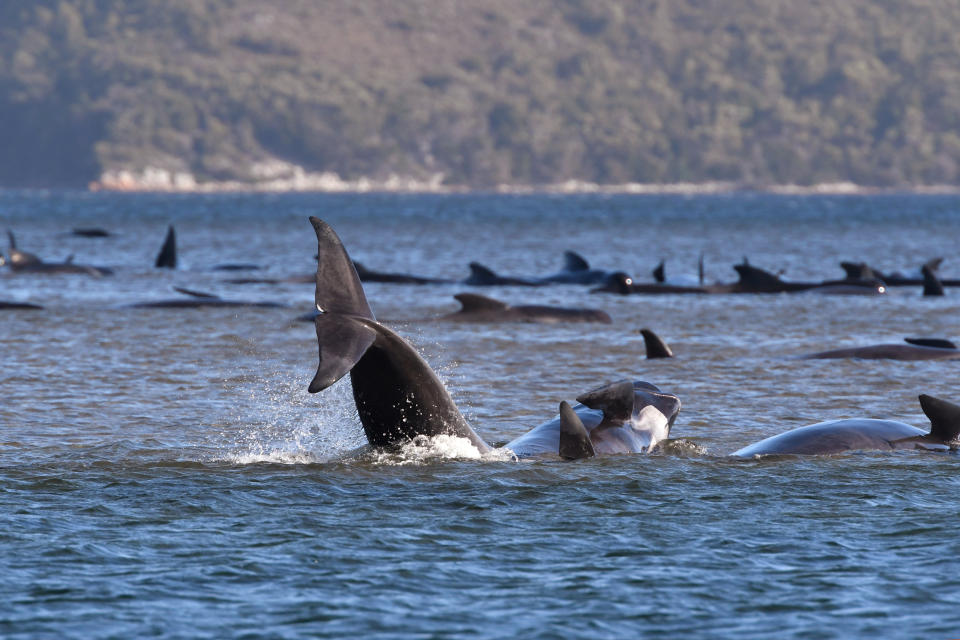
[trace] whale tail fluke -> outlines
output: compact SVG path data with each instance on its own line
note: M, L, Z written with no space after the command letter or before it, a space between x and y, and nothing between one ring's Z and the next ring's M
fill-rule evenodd
M931 425L930 437L944 443L956 443L960 437L960 405L924 394L920 394L919 399L924 414L929 418Z
M655 333L651 329L643 328L641 332L645 342L646 351L648 359L663 358L669 358L673 357L672 349Z
M561 457L569 460L573 460L594 457L596 453L587 431L581 419L566 401L561 401L559 410L561 426L560 431L558 452Z
M319 363L317 372L307 390L313 394L327 388L350 371L376 339L375 317L367 301L356 269L340 239L329 225L315 216L310 219L316 233L318 242L318 262L316 276L315 301L317 315L314 320L319 346Z
M163 245L155 260L155 268L162 268L175 269L177 265L176 235L172 223L168 228L168 230Z

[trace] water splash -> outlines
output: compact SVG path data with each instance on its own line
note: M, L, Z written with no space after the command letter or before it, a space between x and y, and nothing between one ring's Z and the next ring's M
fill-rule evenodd
M236 415L221 433L222 442L227 443L220 459L239 464L272 463L287 464L313 464L339 458L347 452L362 446L365 442L357 416L349 380L344 379L330 387L319 397L307 393L305 381L291 380L288 373L278 373L253 381L245 397L245 402L235 408Z

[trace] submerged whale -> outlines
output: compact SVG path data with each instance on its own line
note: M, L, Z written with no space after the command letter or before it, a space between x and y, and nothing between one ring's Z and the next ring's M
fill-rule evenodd
M127 305L127 308L193 308L216 307L245 307L278 308L286 306L280 303L265 301L260 302L256 301L236 300L224 299L214 294L199 292L180 287L174 287L174 290L188 297L181 298L147 301Z
M624 272L619 271L615 272L591 268L586 259L576 252L568 250L564 252L564 265L560 272L539 279L544 283L569 284L602 285L622 276L629 278Z
M72 256L62 263L54 263L46 262L34 254L18 249L15 237L11 230L7 231L9 246L7 257L0 254L0 266L6 264L16 273L76 274L82 274L97 277L112 275L113 271L108 268L77 264L72 263Z
M42 306L30 303L11 301L0 300L0 309L31 309L35 310L42 309L44 308Z
M960 433L960 406L928 395L919 395L921 408L930 421L931 427L928 432L898 421L870 419L852 419L829 421L798 428L763 440L736 451L732 455L742 457L750 457L763 455L794 454L807 455L840 453L844 451L910 449L944 450L956 448L959 444L958 437Z
M361 263L354 261L354 266L362 282L373 282L422 285L427 284L451 284L455 281L449 280L396 272L385 272L375 271L367 268Z
M461 293L453 296L463 306L457 311L441 317L442 320L465 322L485 322L489 323L504 322L549 323L574 322L589 322L612 323L610 316L600 309L559 307L540 305L513 305L481 295L468 293Z
M521 286L534 287L543 286L548 283L532 278L501 276L488 267L476 262L469 263L470 275L460 283L472 286Z
M905 338L906 344L880 344L831 350L805 355L803 359L838 359L845 358L868 359L889 359L905 361L960 359L960 351L950 341L939 339Z
M466 439L483 454L492 448L472 429L433 370L405 339L376 321L352 262L334 230L319 218L310 217L318 242L315 302L317 314L314 320L319 348L319 365L307 391L314 393L324 390L349 373L357 412L368 442L374 447L387 448L399 446L419 436L449 435ZM537 437L524 442L521 438L513 441L518 456L561 455L561 436L567 458L589 457L589 444L595 453L632 453L646 451L668 432L681 406L677 397L661 392L649 383L628 381L604 386L580 397L580 405L540 427ZM571 417L571 412L580 420L579 426ZM631 429L639 434L631 438Z

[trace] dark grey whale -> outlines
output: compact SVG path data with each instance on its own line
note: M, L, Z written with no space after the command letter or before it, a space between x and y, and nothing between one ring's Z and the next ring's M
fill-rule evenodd
M814 353L801 357L805 359L835 359L846 358L869 359L889 359L905 361L960 359L960 350L949 346L949 341L943 340L907 338L905 344L879 344L857 347L838 349Z
M485 322L489 323L504 322L547 323L582 322L597 322L609 324L613 321L607 313L599 309L558 307L541 305L511 305L501 301L481 295L468 293L461 293L453 296L463 306L457 311L439 318L443 320L463 322Z
M216 295L174 286L174 290L188 297L181 298L147 301L126 305L127 308L195 308L218 307L244 307L279 308L287 306L277 302L236 300L224 299Z
M449 280L396 272L385 272L375 271L367 268L361 263L354 261L354 266L362 282L375 282L399 284L412 284L416 285L435 284L451 284L455 281Z
M467 439L483 454L492 448L470 427L441 381L417 351L399 335L377 322L365 296L362 285L348 254L333 229L319 218L310 217L318 242L318 260L315 295L316 316L314 320L319 348L319 365L307 391L316 394L349 373L358 414L368 442L375 447L391 449L421 436L450 435ZM673 421L680 406L679 400L644 382L623 382L602 387L582 396L576 412L584 423L589 425L597 453L619 453L640 452L653 445ZM539 435L526 441L515 440L517 456L560 455L560 419L556 419L532 430ZM636 437L630 437L630 429L637 431Z
M537 287L546 285L547 283L533 278L501 276L488 267L476 262L469 263L470 275L460 283L467 285L474 286L518 286Z
M927 432L907 424L891 420L859 419L835 420L802 427L765 439L736 451L732 455L742 457L789 454L809 455L842 453L846 451L867 450L917 449L940 450L952 449L960 445L957 439L960 434L960 406L928 395L919 395L921 408L930 421L931 429Z
M46 262L34 254L27 252L18 249L14 233L7 231L9 246L7 258L0 254L0 266L6 264L16 273L70 274L81 274L96 277L112 275L113 271L108 268L77 264L72 263L72 256L62 263L54 263Z
M624 272L616 271L609 271L591 268L586 259L576 252L568 250L564 252L564 265L560 272L539 279L542 283L565 284L601 285L611 282L611 278L622 276L629 278Z
M42 306L30 303L0 300L0 309L10 309L14 310L21 309L31 309L36 310L43 309Z

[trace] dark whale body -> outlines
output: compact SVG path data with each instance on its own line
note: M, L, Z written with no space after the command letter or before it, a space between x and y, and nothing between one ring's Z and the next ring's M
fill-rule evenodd
M519 286L534 287L543 286L548 283L532 278L501 276L488 267L476 262L469 263L470 275L460 283L467 285L474 286Z
M807 292L812 293L841 295L879 295L885 293L884 284L876 280L864 281L839 280L816 282L796 282L786 281L774 274L744 262L733 267L738 274L737 282L695 286L673 285L659 282L649 283L639 283L625 277L612 277L608 282L590 291L625 294L762 294Z
M0 309L10 310L25 309L32 309L34 310L43 309L43 306L28 303L0 300Z
M461 309L455 312L441 317L442 320L462 322L485 322L489 323L506 322L549 323L576 322L597 322L609 324L613 321L606 312L597 309L557 307L540 305L511 305L495 299L476 294L461 293L454 296L462 305Z
M127 308L176 308L180 309L189 308L237 307L280 308L286 306L280 303L265 301L252 301L224 299L212 294L198 292L179 287L173 289L189 297L141 302L127 305Z
M630 277L623 272L614 272L591 268L588 262L580 254L569 250L564 252L564 265L560 272L539 279L541 282L551 284L566 284L603 285L614 277L619 276Z
M868 359L887 359L907 361L941 360L960 359L960 350L950 346L950 342L945 340L908 338L905 344L880 344L824 351L803 356L804 359L836 359L845 358Z
M72 257L63 263L52 263L44 261L34 254L18 250L14 234L8 230L9 251L7 257L0 255L0 266L7 264L16 273L69 274L80 274L98 277L112 275L113 271L108 268L77 264L72 263Z
M482 454L492 449L468 424L439 378L416 350L399 335L377 322L367 301L358 275L344 247L332 228L320 219L310 217L318 242L318 259L315 296L316 316L314 320L319 348L319 365L307 391L314 393L321 391L349 373L358 414L369 444L379 448L395 448L420 436L448 435L468 439ZM660 393L649 383L625 382L604 386L581 397L583 407L599 412L600 420L588 418L593 426L606 425L598 434L612 431L618 423L623 426L636 415L642 427L659 426L655 416L661 416L668 432L680 406L675 397ZM522 455L561 455L561 449L570 458L590 457L591 434L578 421L577 415L561 408L561 418L539 428L543 436L536 445L521 448ZM639 452L630 439L609 437L611 444L600 447L600 452ZM654 394L669 416L647 402ZM639 442L654 441L662 429L655 435Z
M798 428L766 439L738 450L733 455L741 457L788 454L805 455L832 454L858 450L924 449L941 450L957 447L957 438L960 433L960 406L926 395L919 395L921 406L931 423L931 429L929 433L907 424L890 420L854 419L830 421Z
M375 282L399 284L411 284L415 285L438 284L450 284L455 281L444 279L434 278L409 274L393 272L382 272L371 270L367 268L359 262L354 261L354 265L359 277L362 282Z

